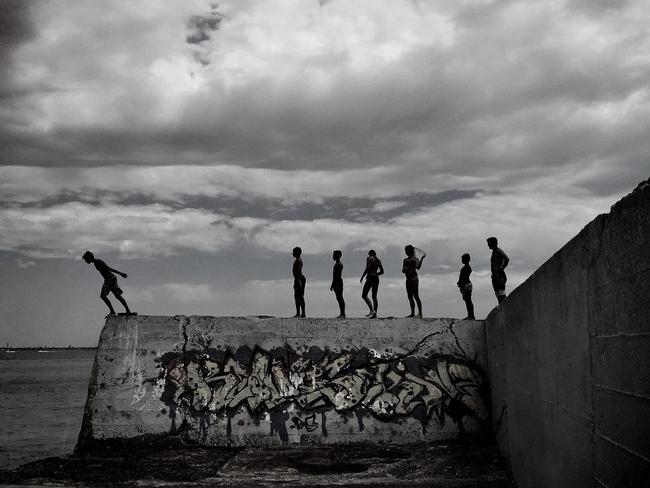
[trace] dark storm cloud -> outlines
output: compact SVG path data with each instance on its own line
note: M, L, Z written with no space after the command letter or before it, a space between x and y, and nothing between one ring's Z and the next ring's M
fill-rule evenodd
M583 13L593 15L598 15L608 11L612 11L621 10L629 7L630 0L569 0L568 5L570 8Z
M211 39L211 34L218 29L223 18L215 11L208 16L192 15L188 22L188 27L191 32L186 38L186 41L191 44L198 44Z
M296 202L288 202L279 198L251 198L247 199L228 197L185 197L182 202L171 202L170 207L204 209L222 212L231 217L246 217L275 220L292 220L341 219L357 222L391 219L409 212L416 212L459 199L474 197L479 191L462 191L454 190L437 193L416 193L386 198L352 197L347 196L325 197L319 202L308 201ZM87 199L88 203L98 203L111 201L124 205L144 205L156 203L159 199L153 199L149 196L140 194L123 195L101 192L96 195L97 200ZM78 194L68 193L47 201L39 202L40 207L78 201Z
M430 5L395 1L390 15L332 2L324 5L270 8L253 3L212 6L196 1L179 10L155 11L148 16L125 18L128 8L121 6L103 17L88 18L72 32L60 20L76 15L76 8L37 17L60 31L56 44L38 37L17 55L24 61L20 74L34 84L47 74L59 91L1 101L2 113L14 121L4 129L2 159L4 164L102 166L108 164L231 164L247 167L298 169L400 166L413 176L423 170L481 177L500 175L517 182L553 167L570 173L587 170L597 160L629 165L628 177L608 190L613 193L643 176L621 153L643 154L647 149L645 134L650 130L650 104L646 87L650 72L642 54L650 41L643 27L648 8L604 2L490 2ZM68 50L72 39L87 33L91 41ZM366 17L366 25L350 20L357 13ZM595 180L593 190L602 193L604 180ZM156 28L146 36L144 26L156 20ZM134 44L129 28L138 29L138 44ZM385 29L391 20L399 29ZM582 178L582 185L589 188L589 178ZM181 32L186 44L176 43Z
M29 12L30 8L30 3L22 0L3 0L0 4L0 59L3 63L7 62L10 55L13 49L18 44L30 38L33 33Z
M116 166L92 168L53 168L14 166L0 167L0 201L7 205L17 204L46 206L50 204L77 201L92 203L149 203L160 202L182 206L194 201L265 202L277 202L284 207L298 207L305 204L321 204L326 200L353 199L351 204L373 205L384 200L410 200L417 206L423 203L440 204L459 196L467 197L474 193L479 181L487 185L487 190L494 191L495 178L458 177L423 171L416 179L399 167L337 171L319 170L288 171L230 166L201 166L177 165L152 167L134 166Z
M210 210L222 212L231 217L247 217L263 219L282 220L292 219L301 220L312 220L322 218L334 219L339 218L357 222L395 218L407 212L415 212L459 199L475 197L479 190L467 191L454 190L437 193L417 193L386 198L352 197L347 196L331 197L324 197L317 202L313 201L289 202L280 198L270 198L252 197L244 199L240 197L228 197L184 196L181 201L175 200L166 201L164 198L140 193L113 192L102 190L94 190L89 193L83 194L67 191L42 199L37 202L16 202L0 201L0 207L8 208L12 206L46 208L68 203L81 202L96 205L115 203L128 206L137 205L150 205L165 201L171 208L181 209L185 208Z
M188 44L195 45L193 53L193 58L204 67L209 65L212 51L211 46L206 42L211 40L214 32L218 30L221 23L225 18L223 14L219 13L217 4L212 4L210 13L206 15L192 15L189 20L187 25L190 32L185 39Z

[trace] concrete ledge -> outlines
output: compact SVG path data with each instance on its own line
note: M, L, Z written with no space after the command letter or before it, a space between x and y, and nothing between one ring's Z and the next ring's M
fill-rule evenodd
M100 338L78 449L106 441L139 441L176 434L203 445L226 446L263 446L293 444L333 444L367 442L400 444L445 439L489 428L489 395L486 377L487 364L484 322L447 319L279 319L275 318L183 316L168 317L140 316L108 318Z

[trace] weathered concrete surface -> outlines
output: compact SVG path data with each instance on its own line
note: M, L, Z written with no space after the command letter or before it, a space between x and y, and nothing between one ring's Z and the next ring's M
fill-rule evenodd
M484 326L483 321L457 321L450 319L288 319L186 316L169 317L140 316L109 318L100 337L78 449L83 450L109 440L141 441L176 434L201 445L232 446L264 446L294 444L333 444L366 442L398 444L454 438L460 434L478 432L489 427L487 368Z
M522 488L595 486L618 487L650 486L650 287L650 180L643 183L631 194L613 206L609 214L599 216L541 267L486 319L486 327L494 419L499 444L510 459L516 481Z
M348 486L360 487L409 488L439 487L454 488L515 488L505 461L499 454L494 445L477 442L452 442L403 446L366 444L350 444L334 446L298 446L291 448L212 448L189 445L172 437L165 440L118 450L108 449L62 458L52 458L28 464L12 471L0 472L0 485L5 486L34 486L119 487L124 486L157 487L177 486L204 487L210 486L246 488L297 486L302 487Z

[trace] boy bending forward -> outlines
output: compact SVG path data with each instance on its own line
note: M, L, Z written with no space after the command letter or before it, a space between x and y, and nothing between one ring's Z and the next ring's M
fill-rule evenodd
M135 315L135 313L131 312L127 303L122 296L123 292L119 286L117 281L117 277L112 273L116 273L125 278L127 278L127 274L111 268L102 260L95 258L92 252L86 251L82 257L85 262L89 264L93 263L95 267L104 278L104 282L101 289L100 298L105 302L109 309L109 313L106 317L117 314L116 313L108 297L108 293L112 292L116 299L124 306L127 315Z

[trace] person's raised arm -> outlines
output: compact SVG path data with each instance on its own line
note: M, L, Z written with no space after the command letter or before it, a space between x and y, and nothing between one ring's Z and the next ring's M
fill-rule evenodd
M378 259L377 259L379 271L378 272L378 276L384 274L384 271L383 266L380 260Z
M419 259L416 266L418 270L421 268L422 264L423 261L426 256L426 254L423 254L422 258Z

